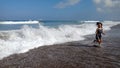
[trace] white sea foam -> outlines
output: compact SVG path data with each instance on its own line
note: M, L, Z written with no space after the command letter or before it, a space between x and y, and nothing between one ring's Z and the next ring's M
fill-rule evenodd
M40 22L38 21L15 21L17 22L13 21L3 21L1 22L0 23L1 24L36 24Z
M47 27L40 24L39 23L39 28L37 29L30 27L26 25L22 27L23 28L17 31L14 31L0 32L0 59L1 59L8 56L12 54L19 53L23 53L29 51L31 49L46 45L49 45L62 43L66 42L75 41L83 40L85 39L84 37L85 35L94 34L96 29L96 27L95 23L90 23L92 24L86 23L78 25L61 25L57 28ZM111 27L120 23L120 22L111 22L113 21L107 22L105 21L103 26L105 30L110 30L110 26Z

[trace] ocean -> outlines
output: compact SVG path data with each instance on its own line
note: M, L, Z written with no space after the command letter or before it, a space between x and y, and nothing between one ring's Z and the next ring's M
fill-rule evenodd
M84 40L86 35L95 34L96 26L96 21L56 21L51 21L48 20L44 21L1 21L0 24L0 59L4 59L3 58L13 54L23 53L35 48L42 46L47 46L55 44L65 43L66 42L79 41ZM114 26L120 23L119 21L103 21L103 27L105 31L111 30L110 26L111 27Z

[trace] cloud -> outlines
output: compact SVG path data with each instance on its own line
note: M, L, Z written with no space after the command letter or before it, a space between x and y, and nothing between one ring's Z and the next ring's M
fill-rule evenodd
M79 3L81 1L79 0L65 0L60 2L54 7L57 8L66 8L66 7L75 5Z
M96 4L97 8L97 9L100 13L101 11L104 12L111 12L115 11L119 12L120 10L120 0L94 0L92 1Z
M97 11L102 12L103 10L101 8L97 8Z
M94 0L95 3L98 4L102 1L100 0Z

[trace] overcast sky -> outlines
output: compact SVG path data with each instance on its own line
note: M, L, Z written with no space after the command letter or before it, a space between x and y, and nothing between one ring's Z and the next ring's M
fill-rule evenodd
M0 0L0 20L31 20L29 19L34 20L42 20L40 19L47 20L120 20L120 0Z

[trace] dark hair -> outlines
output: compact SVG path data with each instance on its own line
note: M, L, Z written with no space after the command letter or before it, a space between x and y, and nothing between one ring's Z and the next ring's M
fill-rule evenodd
M102 24L101 25L103 24L101 22L97 22L96 25Z

